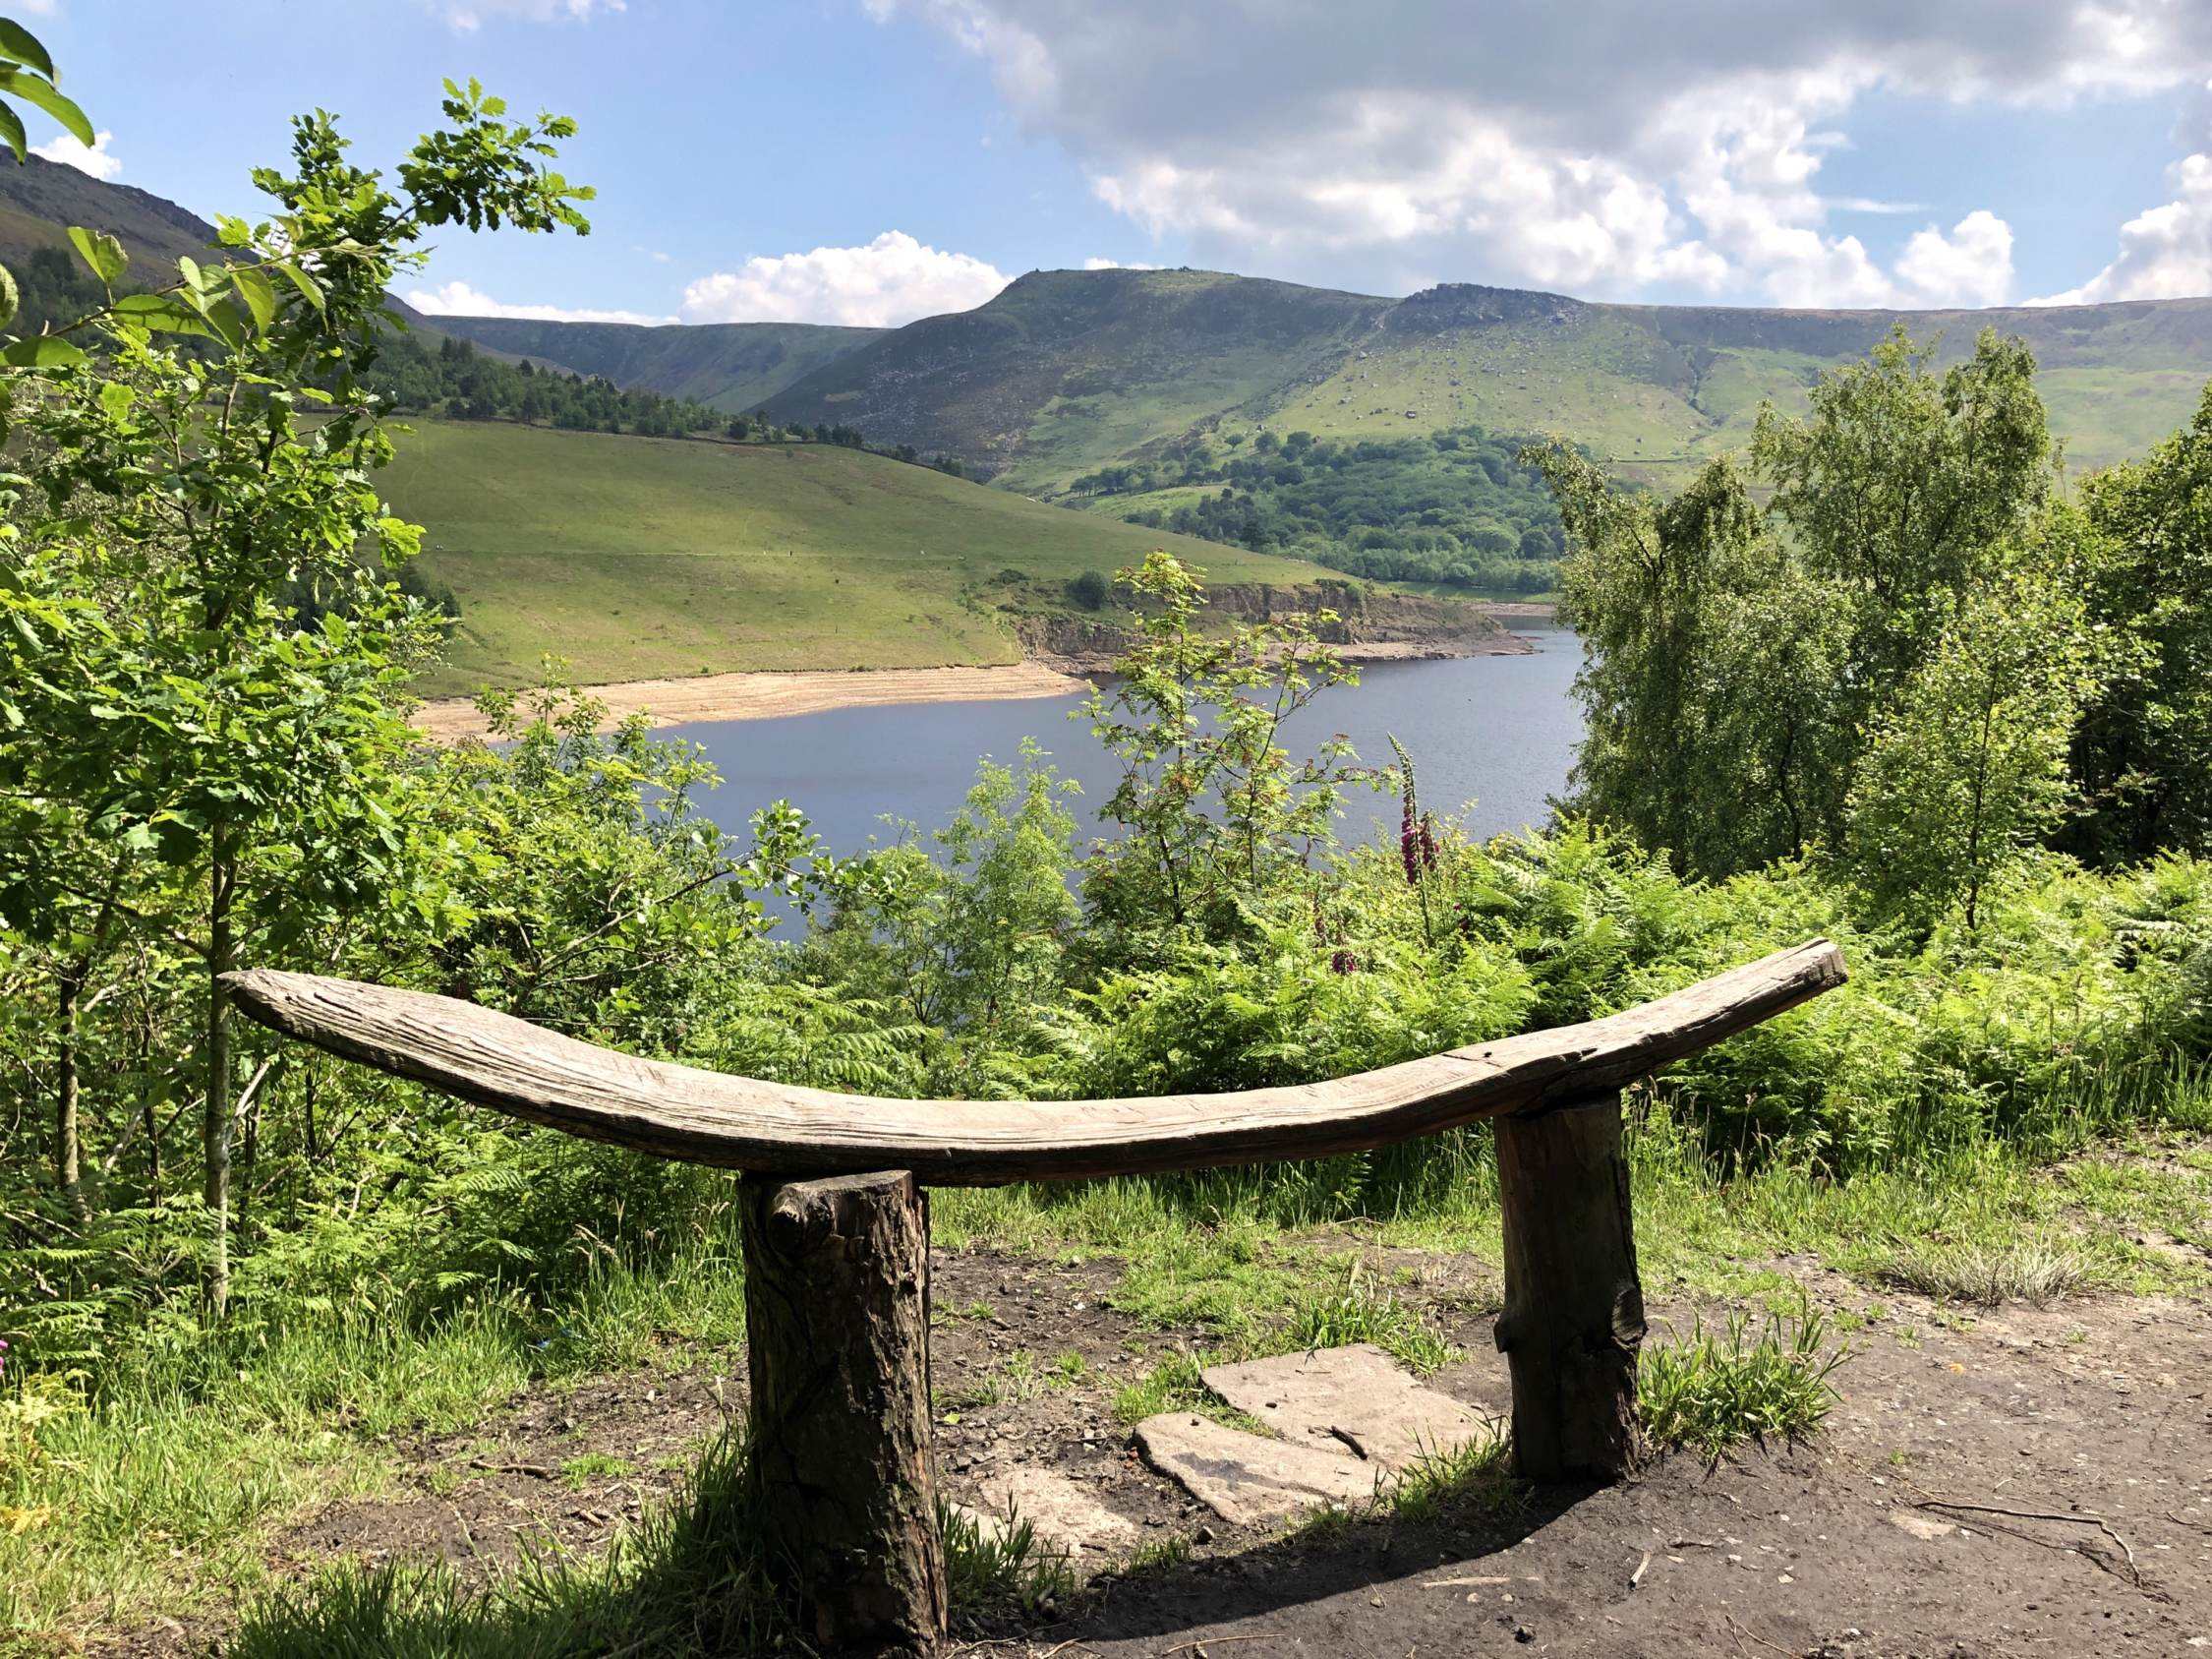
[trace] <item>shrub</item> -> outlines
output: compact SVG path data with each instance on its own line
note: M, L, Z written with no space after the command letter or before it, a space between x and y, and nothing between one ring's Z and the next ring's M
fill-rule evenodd
M1068 583L1067 592L1071 601L1083 609L1094 612L1102 609L1111 593L1111 580L1102 572L1095 569L1086 569Z

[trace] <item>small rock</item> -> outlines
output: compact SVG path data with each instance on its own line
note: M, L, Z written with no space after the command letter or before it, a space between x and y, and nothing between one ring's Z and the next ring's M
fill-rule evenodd
M1928 1515L1906 1511L1897 1511L1891 1513L1888 1518L1893 1526L1923 1541L1934 1541L1955 1533L1957 1529L1952 1523L1942 1521Z

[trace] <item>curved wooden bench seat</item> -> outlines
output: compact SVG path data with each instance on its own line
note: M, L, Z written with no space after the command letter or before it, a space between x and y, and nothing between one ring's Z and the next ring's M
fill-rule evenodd
M255 970L223 977L238 1005L259 1021L334 1053L559 1130L668 1157L748 1170L737 1197L745 1278L750 1484L770 1536L769 1579L824 1652L936 1652L948 1623L930 1437L927 1184L963 1185L1163 1171L1355 1152L1495 1116L1505 1296L1495 1334L1512 1374L1514 1464L1529 1479L1618 1478L1643 1457L1635 1360L1646 1328L1616 1091L1632 1081L1844 982L1843 960L1829 940L1813 940L1603 1019L1469 1047L1330 1082L1225 1094L1079 1101L900 1100L853 1096L726 1075L616 1053L456 999L320 977Z
M240 1007L261 1022L330 1051L537 1123L666 1157L787 1176L908 1169L925 1185L971 1185L1166 1171L1361 1151L1509 1112L1522 1112L1596 1098L1843 982L1846 970L1834 945L1818 938L1605 1018L1493 1041L1325 1083L1221 1094L1075 1101L904 1100L854 1096L728 1075L613 1052L456 999L328 978L257 970L226 977Z

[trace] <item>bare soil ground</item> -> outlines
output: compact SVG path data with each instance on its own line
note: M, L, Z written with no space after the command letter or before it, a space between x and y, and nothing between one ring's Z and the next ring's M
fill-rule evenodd
M1473 1501L1419 1524L1373 1518L1269 1534L1231 1528L1140 1462L1111 1408L1115 1390L1206 1334L1144 1328L1112 1305L1121 1268L971 1253L937 1259L934 1361L941 1483L952 1498L974 1502L986 1474L1028 1461L1082 1479L1153 1541L1183 1540L1185 1559L1134 1572L1099 1551L1077 1552L1085 1589L1045 1623L967 1631L955 1651L1001 1655L1434 1656L1489 1654L1821 1656L2189 1655L2212 1650L2212 1311L2184 1300L2088 1297L1968 1316L1863 1286L1804 1260L1776 1264L1853 1330L1835 1410L1814 1441L1755 1450L1714 1467L1678 1454L1617 1489L1539 1491L1521 1506ZM389 1498L334 1504L277 1538L270 1562L287 1576L338 1556L440 1556L470 1575L512 1563L524 1548L592 1549L675 1484L691 1450L742 1406L742 1355L698 1354L688 1366L531 1393L472 1433L406 1446L403 1487ZM1372 1252L1466 1356L1433 1380L1463 1399L1503 1403L1504 1370L1490 1342L1493 1270L1447 1254ZM135 1652L197 1650L219 1630L139 1631ZM1655 1335L1700 1311L1656 1302Z

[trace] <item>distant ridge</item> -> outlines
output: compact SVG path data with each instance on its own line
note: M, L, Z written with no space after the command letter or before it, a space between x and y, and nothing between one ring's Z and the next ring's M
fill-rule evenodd
M204 258L217 241L216 227L178 204L139 188L95 179L79 169L32 154L21 166L0 159L0 263L19 263L40 246L70 250L66 229L74 225L115 234L131 259L126 286L161 287L177 281L179 257ZM395 296L389 303L412 327L437 337L440 331ZM250 216L254 207L249 201L241 210Z
M731 412L749 411L818 368L876 339L888 329L778 323L656 326L440 315L438 327L492 349L673 397L689 397Z
M759 325L637 326L443 318L440 326L489 345L729 408L763 407L782 421L855 425L876 442L949 451L1008 487L1056 495L1081 474L1199 437L1269 427L1332 437L1383 436L1476 424L1506 435L1559 431L1590 444L1626 475L1660 480L1746 441L1763 400L1793 409L1821 373L1861 355L1899 323L1919 337L1943 336L1942 359L1956 360L1986 326L2025 337L2041 362L2041 387L2077 470L2138 454L2188 417L2212 373L2212 298L1949 312L1605 304L1545 292L1453 282L1397 300L1207 270L1031 271L980 308L879 331Z
M1395 300L1209 270L1030 271L982 307L887 329L770 323L658 326L405 314L428 333L462 335L488 350L735 411L762 408L781 421L857 427L872 442L953 454L999 483L1031 495L1060 495L1080 475L1210 436L1228 439L1262 427L1339 438L1382 437L1475 425L1505 435L1559 432L1589 445L1626 476L1661 481L1747 441L1762 402L1795 409L1820 374L1860 355L1900 322L1919 338L1941 334L1946 360L1964 354L1984 326L2021 335L2039 357L2040 386L2073 468L2088 469L2140 453L2188 418L2212 375L2212 298L1982 311L1859 311L1608 304L1537 291L1452 283ZM87 224L120 236L141 281L169 280L177 256L202 251L214 233L198 215L158 197L33 157L24 168L0 167L0 260L62 241L66 224Z
M1941 333L1946 360L1965 354L1984 326L2022 335L2039 356L2043 391L2076 465L2099 466L2140 451L2186 419L2212 373L2212 298L1997 311L1877 312L1601 304L1532 291L1449 283L1397 301L1206 271L1032 272L976 311L915 323L819 369L769 400L778 418L810 422L830 412L886 442L931 442L1025 490L1056 490L1083 471L1210 430L1230 433L1261 426L1340 437L1429 431L1473 422L1502 433L1562 432L1593 446L1630 475L1654 475L1745 443L1762 400L1795 408L1819 374L1864 352L1900 322L1920 338Z
M20 259L38 246L68 247L66 228L75 224L116 235L132 258L133 277L142 282L174 281L177 275L175 262L180 255L198 256L217 240L214 227L185 207L144 190L95 179L76 168L32 154L20 166L0 161L0 259Z

